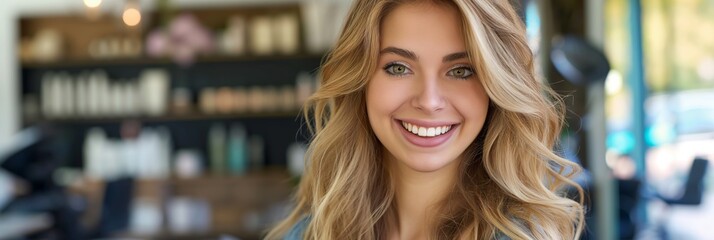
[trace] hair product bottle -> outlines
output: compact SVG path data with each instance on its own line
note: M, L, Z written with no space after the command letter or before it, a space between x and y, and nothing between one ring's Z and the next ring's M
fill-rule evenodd
M211 128L209 132L208 142L209 146L210 161L211 169L214 174L222 174L226 172L226 141L226 127L222 124L214 124Z
M228 163L230 171L233 174L240 175L245 173L247 165L247 146L246 131L243 125L239 124L235 124L231 126L230 135L228 143Z

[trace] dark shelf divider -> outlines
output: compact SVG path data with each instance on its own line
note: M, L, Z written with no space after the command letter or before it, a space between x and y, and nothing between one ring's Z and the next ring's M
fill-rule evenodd
M175 114L159 116L130 116L108 117L57 118L26 119L26 123L31 124L39 123L60 125L73 124L117 124L125 121L129 121L133 120L148 123L183 122L188 121L212 121L233 120L279 118L282 119L298 118L302 118L301 114L297 111L293 111L289 112L262 112L235 114L209 114L197 113Z
M169 58L154 58L146 56L138 58L119 58L97 59L66 59L57 61L45 62L22 62L20 67L27 70L32 69L56 69L61 70L65 68L82 68L93 67L98 68L116 66L130 66L145 67L148 65L155 65L168 66L177 65L176 62ZM323 55L319 54L308 54L302 53L293 55L267 55L263 56L255 55L218 55L200 56L195 60L195 64L214 63L233 63L265 61L300 60L308 60L321 59Z

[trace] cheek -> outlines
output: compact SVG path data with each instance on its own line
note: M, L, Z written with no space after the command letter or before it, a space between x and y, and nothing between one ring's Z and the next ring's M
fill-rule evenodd
M490 100L480 83L477 82L468 84L468 86L454 86L450 91L455 98L452 98L452 102L457 111L467 120L479 122L484 121L487 113Z
M377 112L380 112L379 107L380 109L380 103L379 105L380 98L379 96L383 94L382 91L383 88L379 86L379 82L375 82L375 79L371 79L368 84L366 90L365 97L368 116L372 124L373 122L373 118Z
M380 119L383 117L388 117L393 112L397 110L403 101L404 91L397 90L403 88L399 85L398 80L394 81L391 79L386 79L378 77L373 77L368 84L366 94L367 109L370 120L375 119Z
M383 99L379 96L384 96L384 87L380 86L379 81L373 78L369 82L366 89L366 104L368 119L373 132L379 136L382 128L379 123L380 116L383 115L384 111L380 103Z
M387 83L385 83L384 79L375 78L373 77L368 83L365 94L368 119L371 129L380 141L384 141L383 137L385 136L388 127L386 119L390 116L391 112L389 109L390 99L387 99L389 95L388 92L389 87Z

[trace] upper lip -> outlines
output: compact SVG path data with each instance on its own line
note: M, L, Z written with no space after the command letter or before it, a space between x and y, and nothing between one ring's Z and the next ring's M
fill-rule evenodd
M458 124L458 122L448 121L432 121L413 119L397 119L398 121L402 121L404 122L413 124L422 127L434 127L449 126L453 125Z

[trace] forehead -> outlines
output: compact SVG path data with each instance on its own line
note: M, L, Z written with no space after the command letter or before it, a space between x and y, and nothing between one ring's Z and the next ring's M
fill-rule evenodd
M400 5L393 9L386 15L382 21L380 29L380 44L381 48L389 46L393 46L410 49L416 51L424 47L439 48L444 51L449 52L463 51L465 48L463 40L462 25L459 13L455 7L445 4L437 4L426 2L420 3L409 3Z

